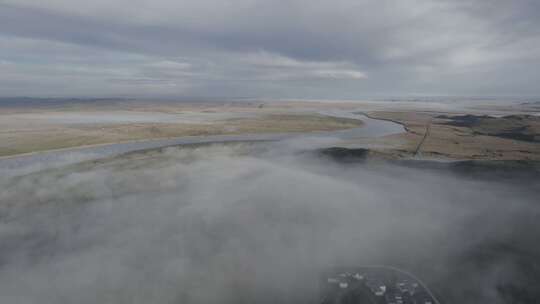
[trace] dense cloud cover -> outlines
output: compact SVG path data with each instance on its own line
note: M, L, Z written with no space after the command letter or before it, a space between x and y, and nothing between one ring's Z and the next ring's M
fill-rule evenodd
M0 2L0 88L1 95L53 96L69 95L86 96L186 96L348 98L370 95L429 94L434 95L538 95L540 40L540 3L534 0L496 1L414 0L349 0L327 1L206 0L202 1L142 0L89 1L57 0L5 0Z
M123 157L62 167L17 177L0 177L0 303L317 303L317 284L320 272L334 266L384 264L406 268L425 279L447 303L514 303L537 292L539 249L535 247L539 234L536 220L539 216L538 185L533 182L521 185L465 178L442 172L413 169L381 163L343 164L299 151L286 143L213 145L190 148L167 148L162 152L134 153Z

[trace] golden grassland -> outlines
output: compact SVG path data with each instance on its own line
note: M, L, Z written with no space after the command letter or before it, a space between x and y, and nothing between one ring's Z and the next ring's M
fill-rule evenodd
M8 156L26 153L101 144L152 139L159 139L190 136L219 135L226 135L256 133L276 133L299 132L330 131L352 128L361 126L362 122L359 120L339 118L325 116L314 113L294 113L290 114L284 113L270 113L240 118L232 118L204 123L120 123L98 124L73 124L22 126L18 128L0 130L0 156Z
M502 160L540 160L540 142L515 139L494 135L510 130L521 130L524 124L523 132L540 134L540 118L531 116L516 116L512 118L496 118L483 121L473 126L456 126L448 124L448 119L439 118L442 113L399 111L379 111L369 113L370 117L391 120L401 123L405 126L407 133L385 137L388 142L396 141L401 143L400 148L378 151L400 157L420 156L426 158L471 159Z

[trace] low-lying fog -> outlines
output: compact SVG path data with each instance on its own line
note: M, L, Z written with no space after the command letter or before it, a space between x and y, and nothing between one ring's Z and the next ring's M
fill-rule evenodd
M479 180L441 171L414 169L379 163L358 164L338 163L311 153L301 153L284 143L259 143L170 148L159 151L132 154L104 161L83 163L16 177L0 177L0 303L317 303L319 272L333 266L386 264L407 269L424 279L445 303L525 303L538 294L540 230L537 180L521 184Z

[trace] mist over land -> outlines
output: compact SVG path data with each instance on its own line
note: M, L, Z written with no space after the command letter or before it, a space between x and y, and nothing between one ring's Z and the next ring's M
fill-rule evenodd
M540 191L538 180L492 179L471 178L448 170L430 170L391 165L384 162L341 163L320 154L296 148L302 143L281 142L252 144L219 144L165 148L83 163L1 180L1 240L0 293L6 302L45 303L226 303L251 302L312 303L317 301L318 274L331 266L391 264L408 269L425 278L446 303L527 302L539 295L534 287L540 274L536 261L539 254L537 220L540 210L537 200Z

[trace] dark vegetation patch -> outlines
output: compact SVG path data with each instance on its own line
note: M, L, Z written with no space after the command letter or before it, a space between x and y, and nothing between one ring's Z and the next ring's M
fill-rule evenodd
M510 183L517 184L524 182L533 183L540 180L540 162L536 161L515 160L474 160L446 162L423 160L396 160L390 162L407 167L438 171L442 170L450 172L463 178L490 180L499 180Z
M480 116L476 115L462 115L454 116L440 115L435 118L447 120L438 124L444 125L470 128L475 135L482 135L493 136L529 142L540 142L540 135L539 131L540 125L540 117L529 115L510 115L502 117L493 117L484 115Z
M474 160L445 162L429 160L399 159L385 159L387 160L380 159L386 162L396 165L412 168L438 171L442 170L447 171L465 178L492 180L502 180L512 183L520 183L527 180L532 182L540 180L540 161L516 160ZM353 163L363 163L369 159L378 159L377 153L371 153L369 149L358 148L331 147L314 151L317 155L325 157L338 162Z
M489 116L483 115L485 116L469 115L452 116L442 115L438 115L440 116L436 116L436 118L449 120L448 122L442 123L441 124L460 127L473 127L480 124L482 120L487 119L493 119L495 118Z
M523 160L511 161L504 160L496 161L489 161L471 160L469 161L451 162L449 168L454 172L458 174L474 177L481 177L487 179L501 179L514 180L516 181L525 179L538 180L540 179L540 162L534 161L527 161Z
M360 148L356 148L352 149L340 147L329 147L331 148L318 149L316 153L321 156L327 157L333 160L341 162L350 162L365 161L367 158L369 153L369 149Z

